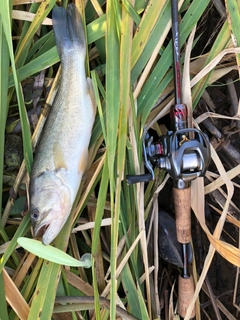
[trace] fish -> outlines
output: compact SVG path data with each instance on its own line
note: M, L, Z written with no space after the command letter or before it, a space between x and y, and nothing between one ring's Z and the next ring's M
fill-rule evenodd
M42 243L46 245L50 244L60 232L69 216L85 170L88 162L88 151L92 130L94 124L96 111L96 104L92 82L92 80L86 76L85 68L86 48L86 40L80 14L75 5L71 3L66 8L60 7L54 7L52 13L53 28L55 37L57 50L61 61L61 77L59 87L48 117L44 126L42 135L37 146L30 177L29 192L29 210L33 228L34 237L42 237Z

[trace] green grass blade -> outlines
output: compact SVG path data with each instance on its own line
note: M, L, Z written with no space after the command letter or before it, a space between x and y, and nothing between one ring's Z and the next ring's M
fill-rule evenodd
M31 42L35 34L41 25L43 21L47 16L52 9L52 8L55 4L56 0L47 0L43 2L42 2L38 8L37 12L24 37L20 42L19 45L16 55L15 60L15 62L18 68L22 66L23 66L24 63L27 57L28 52L31 44Z
M9 319L7 309L7 305L6 301L4 285L3 274L4 273L0 272L0 319L8 320Z
M137 319L148 319L149 317L148 312L146 307L146 303L141 291L141 290L138 284L136 285L134 280L132 277L132 273L128 263L126 265L121 274L123 286L127 296L129 312L134 315Z
M94 92L95 94L96 102L98 110L98 112L100 120L102 131L105 142L107 138L106 129L106 122L104 116L103 110L99 95L98 88L98 84L99 82L97 78L97 73L95 72L91 72L92 79Z
M99 236L101 223L104 212L106 198L109 181L109 174L107 162L107 158L105 163L104 163L102 176L97 203L96 212L95 217L96 215L95 223L92 240L92 251L93 261L97 253L99 244ZM100 314L100 310L99 295L97 283L97 275L95 267L95 263L93 262L92 271L93 279L94 297L94 301L96 316L96 320L101 319Z
M84 267L87 268L91 267L91 258L89 254L83 255L80 261L75 259L69 255L62 251L50 245L46 246L42 244L42 242L37 240L21 237L19 237L17 241L20 246L39 257L52 262L57 263L61 265L80 267Z
M101 181L97 203L96 212L96 218L93 233L92 248L92 252L93 258L97 251L99 239L99 235L101 223L104 212L106 199L109 181L109 176L107 160L106 158L103 168L103 171Z
M119 127L117 155L117 170L116 183L115 202L114 219L112 219L112 231L111 244L114 249L112 249L112 253L115 257L117 254L117 250L119 234L119 221L121 210L122 179L124 176L125 171L126 149L126 142L128 130L128 116L131 108L130 97L130 93L131 87L130 83L131 65L132 44L133 26L133 20L124 6L122 4L122 14L121 33L120 56L120 104ZM110 275L115 279L115 269L113 274ZM116 261L114 261L114 268L116 268ZM113 268L111 268L111 273L113 272Z
M144 298L141 291L140 287L138 285L137 291L138 295L138 299L140 307L141 315L141 319L146 319L148 317L148 313L144 299Z
M137 319L146 319L142 317L140 308L139 304L138 295L136 288L136 287L133 277L132 279L132 274L128 264L127 263L122 271L121 276L123 286L126 293L126 295L128 303L129 312L134 315Z
M97 19L87 25L86 29L87 31L87 35L88 43L90 44L101 38L105 36L106 28L106 15L104 14Z
M33 295L35 286L36 286L41 268L44 260L39 258L33 270L29 276L26 280L21 292L24 298L27 302L30 301L31 296Z
M1 272L4 266L15 249L17 245L17 239L20 237L24 236L29 229L31 224L30 218L29 215L26 215L23 219L20 225L14 235L7 249L2 257L0 261L0 272Z
M6 122L8 109L8 103L7 98L8 90L7 86L8 78L8 73L10 60L9 57L8 48L5 36L3 29L2 21L2 17L0 15L0 50L1 54L0 69L0 106L1 104L0 113L0 168L0 208L2 208L2 194L3 176L4 154L5 131Z
M124 6L128 13L132 18L136 24L137 26L140 23L141 19L137 12L130 1L126 0L124 0L122 1Z
M119 48L118 27L116 23L120 18L115 16L115 0L109 0L107 3L107 12L106 10L107 17L106 40L106 116L107 138L106 142L107 144L107 152L109 172L110 184L111 212L113 226L115 217L114 206L114 200L115 178L114 169L117 140L117 136L119 113L120 103L119 105L120 96L119 89L120 85L119 78L119 59L120 61L119 52L120 52ZM110 317L115 320L116 312L116 303L117 281L115 276L116 270L116 246L111 245L111 261L110 265L112 282L111 280L110 302L111 300L110 309ZM116 235L112 229L111 236L112 244L116 243L117 233Z
M166 26L170 18L170 4L167 0L163 1L153 0L147 8L143 17L138 27L138 32L136 32L133 41L133 45L131 62L132 70L131 78L131 82L134 83L142 71L150 57L159 40L162 31Z
M50 31L50 32L43 36L36 42L33 45L29 51L28 54L25 64L31 61L32 59L37 57L44 53L50 49L54 46L55 46L55 41L53 33L53 31Z
M206 60L205 65L206 65L215 57L225 48L226 48L229 42L230 38L230 32L229 30L227 20L223 25L210 51ZM204 91L208 84L208 80L211 75L210 71L209 74L202 79L197 83L192 90L192 94L193 108L196 106Z
M138 14L139 14L144 11L145 7L146 8L148 4L148 2L144 0L136 0L135 3L134 7L135 7L136 12L138 12Z
M61 290L62 294L60 292L61 296L63 294L65 295L66 293L66 296L70 296L71 295L70 292L70 287L66 277L65 269L62 269L61 276L61 278L58 285L58 295L59 293L59 289ZM71 313L72 320L78 320L78 318L73 310Z
M12 66L14 82L16 90L19 107L20 118L23 130L22 132L23 136L24 159L25 159L27 171L30 173L31 168L33 160L33 157L31 141L31 134L26 111L22 92L20 84L17 75L14 59L12 42L11 35L11 26L10 11L9 4L5 0L0 8L0 13L2 18L3 28L5 33L6 39L8 46L10 58Z
M18 42L17 45L15 53L16 55L19 50L19 46L20 47L22 42L26 35L31 25L31 22L27 21L24 21L23 25L22 25L20 37ZM33 14L37 14L36 13L39 7L40 3L32 3L29 8L29 12Z
M56 47L53 47L53 48L47 51L40 56L34 59L20 68L19 68L17 72L19 81L21 81L43 70L56 63L60 61L57 51ZM13 75L10 75L9 79L9 83L8 85L10 89L14 84L14 79Z
M110 175L110 180L113 176L113 171L115 159L116 146L117 134L117 127L119 116L119 89L120 85L119 80L119 41L117 32L116 19L114 12L114 0L109 0L107 3L107 18L106 41L106 54L107 58L106 69L106 111L107 129L108 159Z
M7 234L5 230L1 224L0 225L0 234L2 238L5 243L9 242L9 239ZM11 253L11 256L15 265L17 266L19 263L19 257L17 253L13 250ZM11 245L11 242L10 243Z
M47 319L51 319L58 282L58 279L60 275L61 270L61 266L52 262L44 261L39 277L38 281L33 298L28 318L28 320Z
M240 47L240 34L239 30L240 16L240 6L239 1L235 0L225 0L227 13L227 16L229 27L231 34L232 40L234 47ZM236 59L238 67L238 69L240 69L240 53L236 54ZM239 75L240 75L240 71L239 70Z

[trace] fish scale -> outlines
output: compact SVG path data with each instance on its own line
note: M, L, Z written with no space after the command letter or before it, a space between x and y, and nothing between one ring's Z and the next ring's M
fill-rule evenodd
M42 235L42 241L45 245L51 243L61 230L69 215L79 187L81 182L82 176L85 169L88 157L88 148L92 129L95 118L96 107L91 79L86 77L85 68L86 44L82 25L80 15L74 4L69 4L67 8L55 7L52 14L53 20L53 26L57 47L61 62L62 68L61 78L59 88L57 94L43 130L43 133L37 148L30 179L30 212L35 236Z

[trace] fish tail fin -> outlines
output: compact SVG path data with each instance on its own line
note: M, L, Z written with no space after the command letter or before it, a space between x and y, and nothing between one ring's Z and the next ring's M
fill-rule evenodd
M68 5L67 10L61 7L54 7L52 13L52 18L53 26L56 42L58 52L61 57L65 50L69 51L70 49L77 48L79 53L85 56L86 52L86 44L84 31L80 14L78 10L75 5L72 3Z

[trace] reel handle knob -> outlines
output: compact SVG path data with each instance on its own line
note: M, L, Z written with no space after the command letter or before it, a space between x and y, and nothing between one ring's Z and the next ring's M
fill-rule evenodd
M154 180L154 178L151 173L147 173L149 174L133 175L127 175L126 178L127 184L129 185L142 182L149 182L153 180Z

